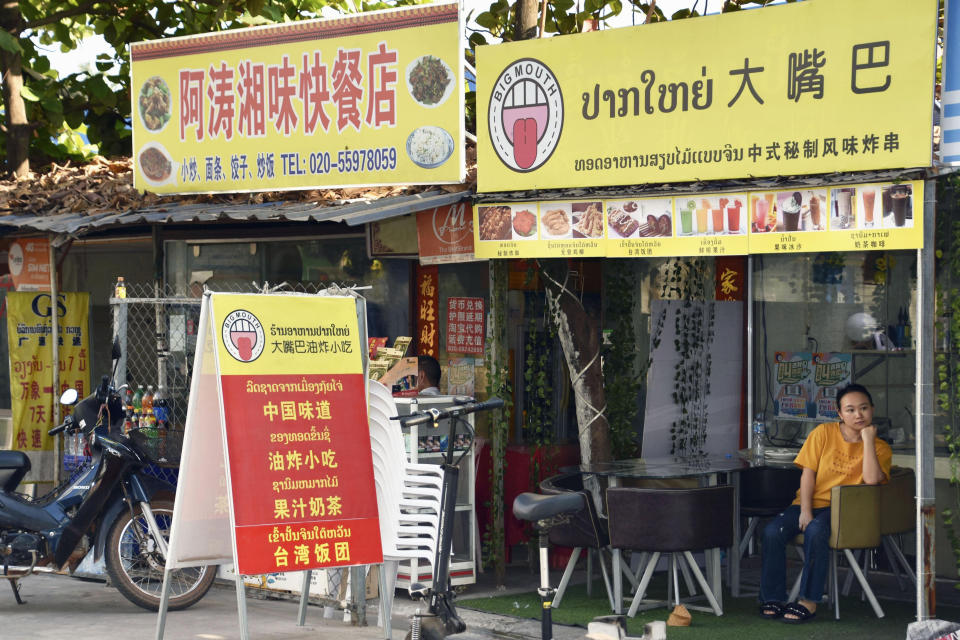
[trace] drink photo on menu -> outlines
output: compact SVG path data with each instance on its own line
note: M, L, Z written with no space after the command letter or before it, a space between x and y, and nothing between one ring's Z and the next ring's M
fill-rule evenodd
M854 229L856 222L855 216L857 204L855 199L856 191L853 187L838 187L830 190L831 202L831 207L830 230L837 230Z
M881 186L882 226L886 228L913 228L913 201L912 184L890 184Z
M776 231L781 232L814 231L821 231L825 229L826 222L823 210L826 199L826 190L789 190L775 193L776 223Z
M855 197L858 209L856 219L857 221L856 228L863 229L873 229L882 227L882 198L877 196L881 191L880 185L864 185L857 188Z
M776 231L778 226L775 198L776 194L770 192L766 193L754 193L750 195L750 221L752 233L763 233Z

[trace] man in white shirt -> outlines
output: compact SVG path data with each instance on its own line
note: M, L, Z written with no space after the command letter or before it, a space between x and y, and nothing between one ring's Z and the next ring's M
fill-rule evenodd
M440 365L436 359L430 356L422 355L418 357L417 391L420 396L435 396L440 395L439 384L441 373Z

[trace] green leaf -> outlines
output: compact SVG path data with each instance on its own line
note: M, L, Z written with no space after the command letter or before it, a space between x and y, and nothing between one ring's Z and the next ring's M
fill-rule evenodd
M0 49L13 53L22 54L23 50L18 40L12 36L9 32L4 29L0 29Z
M42 107L49 112L58 113L62 115L63 111L63 102L54 96L44 96L40 102Z
M29 86L24 85L21 89L20 93L22 98L27 101L32 102L39 102L40 98Z

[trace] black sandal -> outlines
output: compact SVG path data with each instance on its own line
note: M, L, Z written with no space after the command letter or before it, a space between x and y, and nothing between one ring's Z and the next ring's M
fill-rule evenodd
M784 604L778 601L767 601L760 605L760 617L767 619L778 619L782 617L784 610Z
M798 603L789 603L782 607L781 618L782 621L789 624L801 624L806 623L815 618L817 612L808 610L804 605ZM786 617L790 615L795 617Z

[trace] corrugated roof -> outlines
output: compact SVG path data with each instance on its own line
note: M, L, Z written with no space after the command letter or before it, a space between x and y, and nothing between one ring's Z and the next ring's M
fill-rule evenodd
M86 213L67 213L43 216L14 214L0 217L0 225L33 232L74 235L125 225L141 225L195 223L200 222L345 222L350 227L459 202L472 196L472 190L455 192L433 191L411 195L389 196L374 200L348 201L320 204L312 202L270 202L259 204L206 204L158 205L122 212Z

